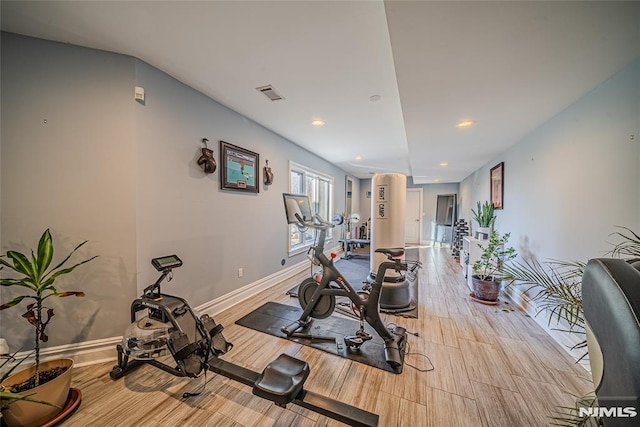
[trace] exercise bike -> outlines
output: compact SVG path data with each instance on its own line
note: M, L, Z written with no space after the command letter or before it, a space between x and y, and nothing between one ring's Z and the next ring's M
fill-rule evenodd
M372 336L364 330L365 320L384 341L384 356L386 361L397 374L402 371L406 339L406 330L401 327L387 328L382 322L379 312L379 300L386 271L391 269L399 272L406 271L413 274L422 264L418 261L405 262L400 259L404 254L404 248L379 248L374 251L386 255L388 261L382 262L368 293L357 292L341 274L334 265L333 258L330 259L323 253L327 231L335 226L320 217L311 213L308 196L283 193L287 222L296 226L302 233L309 228L318 231L316 244L309 249L308 256L313 264L322 267L322 275L319 281L312 277L304 280L298 288L298 298L303 311L298 320L280 329L289 337L311 337L311 335L300 332L308 329L314 318L319 319L327 318L334 312L336 305L336 297L347 297L359 313L360 329L353 335L344 337L344 342L351 351L358 351L365 342L371 340Z
M144 289L143 295L133 301L131 307L131 324L123 337L122 344L117 344L118 361L109 374L112 379L117 380L143 364L148 364L176 376L195 378L206 369L251 387L254 395L269 400L282 407L290 403L294 404L353 426L377 426L379 417L375 414L304 389L304 384L310 373L310 367L305 361L283 354L268 364L261 374L226 361L219 357L231 350L234 346L224 338L222 325L216 324L213 318L206 314L199 317L183 298L161 293L161 282L171 280L174 269L184 265L176 254L152 259L151 264L162 274L156 282ZM172 366L162 362L159 358L170 353L177 365ZM186 398L201 394L186 392L181 397Z

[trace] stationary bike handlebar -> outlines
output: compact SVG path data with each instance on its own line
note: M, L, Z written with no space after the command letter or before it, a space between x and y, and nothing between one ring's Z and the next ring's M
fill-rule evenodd
M305 219L301 217L297 212L295 216L298 221L298 227L305 228L307 227L319 230L325 230L336 227L334 223L328 222L324 220L318 215L313 215L310 221L305 221Z

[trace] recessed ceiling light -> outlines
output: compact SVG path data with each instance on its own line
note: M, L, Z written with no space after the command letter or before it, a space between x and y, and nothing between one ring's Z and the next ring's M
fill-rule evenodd
M434 181L432 182L438 182L441 180L437 178L432 180Z
M473 120L460 120L456 126L460 128L467 128L473 126Z
M355 160L360 161L358 160L362 160L362 156L359 155L355 157Z
M316 119L312 121L311 124L316 127L320 127L324 125L326 123L322 120L320 119Z
M376 102L380 100L381 98L381 96L377 94L373 94L375 95L370 96L370 101L372 102Z
M448 162L442 162L441 161L440 166L444 167L448 166Z
M456 126L459 128L466 128L471 126L475 123L471 120L463 120L459 122L458 122Z

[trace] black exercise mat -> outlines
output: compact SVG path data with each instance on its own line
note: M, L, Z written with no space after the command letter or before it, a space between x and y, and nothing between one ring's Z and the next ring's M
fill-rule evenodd
M341 259L336 262L336 266L356 291L360 291L364 282L370 273L370 263L369 259L355 258L349 259ZM410 285L411 300L410 305L406 308L397 310L380 308L380 311L386 313L409 318L418 318L418 288L419 278L417 277ZM412 248L406 250L406 260L413 260L418 259L418 249ZM286 292L286 294L297 298L299 283Z
M369 260L353 258L351 259L340 259L335 261L335 265L343 276L351 285L356 291L360 291L370 272L370 265ZM287 291L286 294L297 298L299 284L297 284Z
M306 338L292 337L288 338L279 328L286 326L299 319L302 312L301 308L282 304L275 302L268 302L235 322L239 325L321 350L342 357L372 366L389 372L402 373L402 367L395 370L384 360L384 342L368 324L365 325L365 330L372 335L373 339L364 343L358 351L350 350L344 342L344 336L353 335L359 328L359 322L349 319L334 315L324 319L313 319L311 325L298 332L321 336L335 337L335 341L321 340L314 340Z

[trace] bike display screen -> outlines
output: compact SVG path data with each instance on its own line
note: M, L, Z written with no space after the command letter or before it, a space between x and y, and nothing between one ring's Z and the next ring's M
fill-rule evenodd
M296 215L297 213L300 218L302 218L302 222L311 221L313 217L312 215L311 208L308 196L287 193L283 193L283 197L285 206L285 210L288 224L300 224L300 219Z
M183 265L183 262L175 255L169 255L171 256L166 256L152 259L151 262L154 267L159 271L165 270L166 269L170 269L179 267Z

